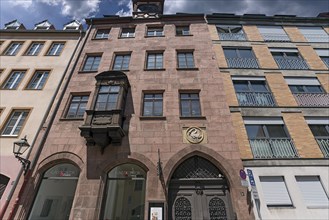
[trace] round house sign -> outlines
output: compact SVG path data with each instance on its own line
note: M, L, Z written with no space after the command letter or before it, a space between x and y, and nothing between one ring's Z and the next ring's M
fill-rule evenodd
M202 129L201 129L197 127L191 127L186 130L186 138L190 143L197 144L203 141L204 137L204 133L203 133Z

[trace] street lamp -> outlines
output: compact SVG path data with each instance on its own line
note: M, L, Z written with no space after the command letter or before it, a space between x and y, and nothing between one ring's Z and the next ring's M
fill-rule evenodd
M24 176L29 168L31 162L27 159L21 157L20 155L24 154L24 153L30 146L28 142L27 141L26 136L20 140L13 143L13 152L16 158L22 163L24 171Z

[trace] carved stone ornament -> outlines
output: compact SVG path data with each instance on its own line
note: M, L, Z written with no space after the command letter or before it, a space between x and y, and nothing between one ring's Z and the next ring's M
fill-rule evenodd
M197 127L191 127L186 130L186 138L190 143L197 144L202 142L204 138L204 134L202 130L203 129L201 129Z
M92 124L95 125L110 125L112 122L112 116L106 115L97 115L96 117L95 115L92 121Z

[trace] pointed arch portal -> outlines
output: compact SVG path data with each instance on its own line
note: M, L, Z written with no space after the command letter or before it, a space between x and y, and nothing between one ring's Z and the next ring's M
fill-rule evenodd
M187 159L178 166L174 172L170 181L169 188L169 219L178 220L206 219L213 220L224 220L233 218L233 213L230 198L229 188L226 180L221 171L213 164L209 161L199 156L194 156Z

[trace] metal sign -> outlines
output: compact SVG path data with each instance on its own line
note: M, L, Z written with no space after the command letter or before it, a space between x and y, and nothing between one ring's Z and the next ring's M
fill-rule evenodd
M245 171L242 169L241 169L239 173L240 173L240 177L244 180L245 180L247 176L246 175Z
M253 170L247 169L247 173L248 173L249 180L251 187L253 196L255 200L258 200L259 198L258 192L256 186L254 178L252 171Z

